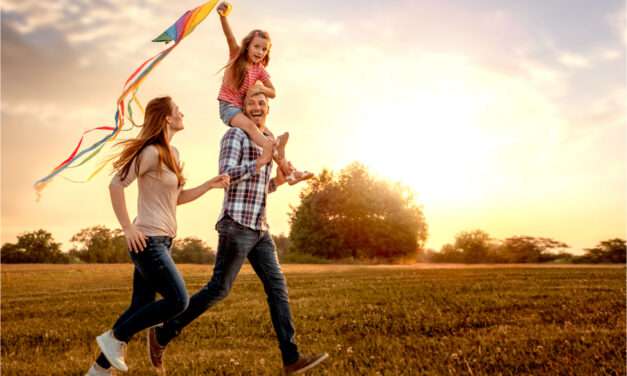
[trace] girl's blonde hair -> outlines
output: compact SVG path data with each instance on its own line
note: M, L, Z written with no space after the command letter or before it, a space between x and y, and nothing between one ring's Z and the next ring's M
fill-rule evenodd
M127 176L133 162L145 147L152 145L156 146L159 154L158 172L164 164L177 175L178 185L180 188L185 182L182 172L182 166L177 162L169 143L166 117L172 115L173 107L171 98L168 96L151 99L146 108L144 122L138 135L136 138L122 141L116 144L116 146L122 146L123 150L113 159L117 158L113 164L114 172L119 173L122 180ZM139 160L135 167L135 173L139 175Z
M268 32L258 29L250 31L242 41L237 56L230 60L223 69L227 70L232 67L231 76L232 82L236 84L235 89L239 89L244 82L246 76L248 55L248 49L254 37L258 37L268 41L268 50L265 57L261 62L265 68L268 65L270 58L271 40Z

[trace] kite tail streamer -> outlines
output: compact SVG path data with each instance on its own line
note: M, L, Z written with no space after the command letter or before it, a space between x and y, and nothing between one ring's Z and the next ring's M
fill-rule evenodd
M108 126L97 127L84 131L78 143L70 155L47 175L33 183L37 194L38 201L42 191L52 180L56 176L68 168L75 168L81 166L93 158L102 150L106 143L114 141L122 131L127 131L140 126L134 121L131 104L134 103L143 114L144 109L136 94L140 86L154 68L188 35L202 22L216 5L218 0L210 0L198 7L184 13L177 21L158 37L152 41L169 43L174 40L174 44L145 61L129 76L124 85L122 93L118 98L114 127ZM85 136L94 131L110 131L110 133L85 149L81 149ZM102 170L112 158L104 160L84 181L74 180L64 177L68 181L76 182L88 182ZM124 130L125 110L125 103L127 96L132 92L131 96L126 105L129 120L131 124L130 128ZM230 6L226 12L230 12ZM84 156L83 160L78 162Z
M49 183L52 178L73 164L77 160L87 153L96 149L117 135L123 123L124 109L123 105L118 104L118 109L115 115L115 119L116 127L96 127L83 132L83 134L77 145L71 155L64 161L56 167L46 176L35 182L35 188L39 193ZM87 148L78 152L86 134L90 133L99 130L109 130L112 132ZM93 158L92 154L89 158Z
M132 96L130 101L128 101L127 107L127 111L129 115L129 119L133 126L136 127L140 127L140 125L136 124L133 118L132 102L133 103L138 107L142 114L146 113L141 103L138 99L136 95L137 94L137 90L135 90Z

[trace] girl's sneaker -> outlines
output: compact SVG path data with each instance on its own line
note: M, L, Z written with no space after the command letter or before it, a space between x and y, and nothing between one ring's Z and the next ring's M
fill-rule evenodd
M288 176L286 176L286 179L289 185L294 185L302 181L304 181L310 179L314 177L314 174L310 172L306 171L294 171Z

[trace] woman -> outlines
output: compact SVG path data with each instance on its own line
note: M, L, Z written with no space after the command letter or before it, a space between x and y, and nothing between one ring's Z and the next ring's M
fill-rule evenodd
M176 206L195 200L212 188L226 188L229 184L229 175L219 175L192 189L182 189L185 181L177 150L169 144L174 134L183 129L183 114L169 96L152 99L146 107L144 124L137 138L119 142L123 149L113 164L116 173L109 187L113 209L124 232L131 257L134 264L133 293L130 306L118 319L112 329L97 337L97 342L102 352L86 374L91 376L112 374L111 366L124 372L128 370L124 357L126 345L134 334L175 317L186 309L189 299L184 282L173 261L170 252L172 241L176 234ZM137 218L131 223L127 212L124 189L137 178L139 187ZM162 300L155 300L156 292L162 296Z

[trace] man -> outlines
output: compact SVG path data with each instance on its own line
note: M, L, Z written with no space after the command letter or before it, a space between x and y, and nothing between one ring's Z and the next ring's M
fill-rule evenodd
M148 335L150 356L153 366L159 369L163 368L163 352L168 343L180 333L182 329L219 301L227 296L242 265L247 257L264 286L275 332L278 340L284 366L284 373L289 375L303 372L316 366L329 356L325 353L312 356L300 356L295 340L295 334L289 304L287 286L277 258L275 246L269 233L266 221L266 196L285 182L285 178L278 167L276 176L271 179L272 155L256 146L244 131L232 126L221 139L219 167L221 173L230 175L231 183L225 194L222 210L216 228L220 234L216 260L211 281L199 291L191 297L189 306L182 314L167 322L163 326L150 329ZM244 113L264 132L269 107L267 97L261 92L256 92L246 98L244 104Z

